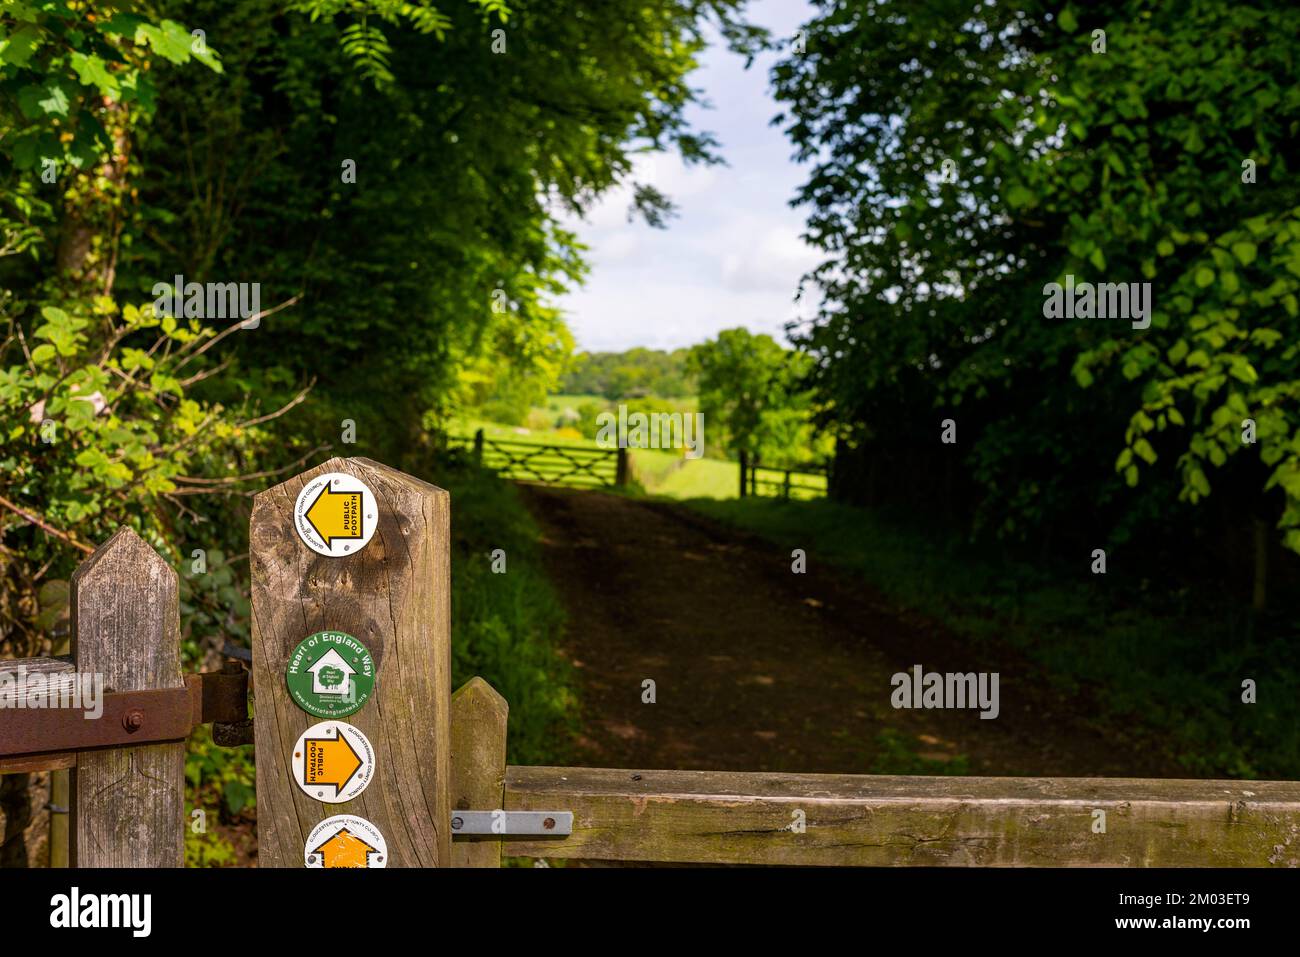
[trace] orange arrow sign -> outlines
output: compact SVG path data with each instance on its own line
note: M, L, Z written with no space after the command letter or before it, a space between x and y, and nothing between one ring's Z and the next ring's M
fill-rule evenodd
M353 834L347 827L341 829L312 851L321 855L324 868L366 868L368 864L368 855L377 852L375 848Z
M321 785L334 787L336 792L341 792L362 765L363 761L337 727L333 738L308 738L304 740L305 757L303 765L304 784L310 786Z
M362 521L363 493L359 491L336 492L326 485L305 513L306 519L329 547L335 539L362 539Z

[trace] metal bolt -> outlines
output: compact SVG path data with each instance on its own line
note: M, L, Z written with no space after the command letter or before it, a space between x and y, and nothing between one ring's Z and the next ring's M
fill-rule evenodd
M553 817L546 817L543 822L543 827L548 830L554 829L556 822Z
M143 726L144 720L143 712L139 709L132 709L124 714L122 721L124 728L129 732L134 732L138 730Z

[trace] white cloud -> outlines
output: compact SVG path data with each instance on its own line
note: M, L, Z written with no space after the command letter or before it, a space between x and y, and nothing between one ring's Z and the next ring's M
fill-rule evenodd
M676 155L648 154L636 158L633 180L656 186L677 205L679 214L662 231L626 217L632 192L626 186L607 195L586 219L568 223L590 247L591 274L586 287L575 290L560 300L581 349L618 350L638 345L669 349L704 341L722 329L742 326L782 338L785 321L810 314L810 306L792 301L801 276L821 260L800 238L805 217L787 204L806 174L790 158L791 148L783 133L767 124L777 109L767 90L770 57L746 71L740 58L716 45L705 55L703 68L691 79L718 108L690 112L693 126L716 133L729 166L686 166ZM752 16L785 36L813 12L804 0L767 0L752 7Z

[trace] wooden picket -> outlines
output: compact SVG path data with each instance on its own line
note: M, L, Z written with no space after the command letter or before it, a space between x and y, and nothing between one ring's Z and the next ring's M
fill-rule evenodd
M177 575L160 555L131 530L123 528L102 545L76 570L71 582L72 656L0 662L0 670L25 677L17 695L46 695L48 679L76 680L78 676L100 676L105 691L124 692L186 688L181 668ZM82 750L0 754L0 773L72 768L67 808L54 811L69 814L69 863L76 867L146 867L179 866L183 863L184 831L184 740Z

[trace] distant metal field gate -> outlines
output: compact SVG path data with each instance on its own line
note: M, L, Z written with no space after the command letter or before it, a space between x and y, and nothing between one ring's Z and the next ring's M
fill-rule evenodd
M477 464L497 472L504 478L575 487L598 488L614 488L626 486L630 477L627 449L602 449L488 438L480 428L473 437L450 435L445 436L446 447L467 450Z

